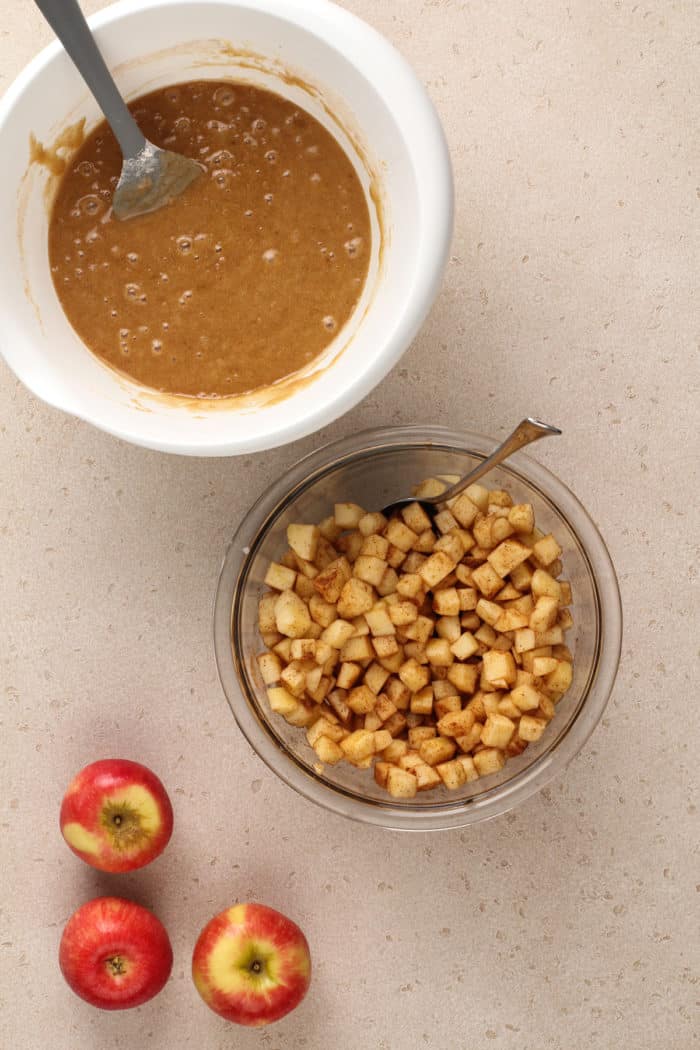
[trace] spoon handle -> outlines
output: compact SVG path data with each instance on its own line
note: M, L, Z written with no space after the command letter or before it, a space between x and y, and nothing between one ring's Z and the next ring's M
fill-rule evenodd
M492 454L458 482L436 498L433 502L441 504L459 494L493 468L518 450L544 437L562 434L560 429L530 417L521 421L512 433L496 448Z
M146 141L128 109L110 73L81 10L77 0L35 0L36 4L56 34L94 96L117 138L124 158L134 156L145 147Z

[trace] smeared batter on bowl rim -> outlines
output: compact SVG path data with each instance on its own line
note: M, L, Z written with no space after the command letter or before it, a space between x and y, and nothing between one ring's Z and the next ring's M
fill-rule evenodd
M197 158L206 172L177 201L150 215L121 223L112 217L109 205L122 157L108 126L97 126L70 161L53 204L49 232L49 255L55 287L66 315L87 346L108 364L150 389L202 398L227 397L269 385L309 364L322 353L350 318L361 296L368 270L371 244L370 217L363 187L350 159L332 135L300 106L258 87L223 81L195 81L153 91L130 105L144 133L158 145Z

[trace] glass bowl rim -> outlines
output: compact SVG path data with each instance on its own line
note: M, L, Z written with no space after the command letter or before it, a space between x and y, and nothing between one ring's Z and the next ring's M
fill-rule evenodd
M543 787L578 755L601 718L613 687L619 663L622 638L622 609L619 588L611 558L600 532L577 497L550 470L520 451L500 467L536 489L577 538L580 553L586 562L595 595L599 622L599 639L594 665L572 721L555 744L507 783L494 786L476 797L417 808L391 801L362 800L314 774L284 748L255 710L257 693L249 684L243 656L236 647L236 613L256 549L274 522L301 492L315 485L325 474L366 456L415 447L435 447L485 458L498 442L472 431L457 431L437 425L408 425L367 429L322 445L296 462L258 498L240 522L224 556L219 574L214 609L214 647L219 680L237 725L254 751L276 775L302 796L339 815L365 823L394 830L441 830L465 826L503 814Z

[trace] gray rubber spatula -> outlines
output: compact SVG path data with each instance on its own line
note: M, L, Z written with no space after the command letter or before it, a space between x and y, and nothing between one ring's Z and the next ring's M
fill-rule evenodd
M113 131L123 154L121 175L112 200L113 214L120 219L126 219L157 210L183 192L203 171L196 162L179 154L159 148L145 138L130 113L108 69L76 0L34 0L54 31L91 91Z

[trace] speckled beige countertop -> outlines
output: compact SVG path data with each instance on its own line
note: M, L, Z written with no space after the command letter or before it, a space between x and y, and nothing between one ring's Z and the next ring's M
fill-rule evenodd
M698 946L691 939L700 872L697 860L697 549L698 309L698 52L700 9L694 0L568 0L352 0L346 4L395 41L427 84L446 126L457 178L456 233L444 288L420 337L393 373L358 409L318 436L274 452L235 460L186 460L131 448L36 402L0 363L0 829L0 1047L5 1050L227 1049L260 1046L270 1050L594 1050L689 1050L698 1037ZM292 462L319 442L381 422L441 422L497 435L527 412L562 423L566 437L536 451L577 493L601 527L619 572L627 622L619 678L605 718L568 773L512 814L468 831L413 837L351 825L294 796L251 752L234 724L216 678L211 641L211 597L223 549L249 503ZM220 907L253 896L295 916L308 935L316 964L312 992L296 1014L265 1032L234 1031L202 1006L189 980L189 957L196 931ZM56 828L60 796L70 776L87 761L114 752L152 764L170 787L177 815L174 841L159 862L130 877L102 878L70 855ZM130 895L154 907L172 934L176 958L172 981L153 1003L121 1015L97 1013L72 995L60 977L55 958L62 925L80 901L105 890ZM0 35L0 91L51 35L29 0L5 0Z

